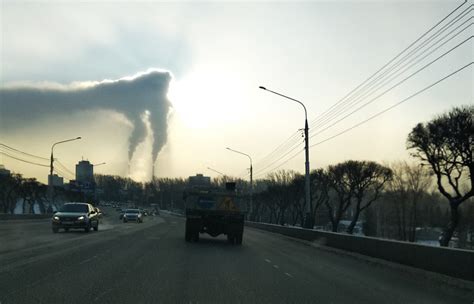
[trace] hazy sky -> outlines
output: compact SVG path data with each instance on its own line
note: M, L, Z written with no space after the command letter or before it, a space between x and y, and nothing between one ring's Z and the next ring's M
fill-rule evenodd
M232 175L243 175L248 165L248 158L225 150L227 146L253 156L255 177L260 177L304 147L302 136L291 139L301 146L285 156L288 147L265 160L261 160L304 125L304 112L298 104L258 89L260 85L301 100L306 104L310 122L315 119L464 1L338 1L273 2L269 1L223 2L165 2L105 1L100 3L68 1L1 1L1 73L0 118L4 122L0 131L0 142L39 156L48 157L52 142L81 135L83 140L58 146L54 153L70 171L81 157L95 163L108 162L95 170L99 173L129 175L141 181L151 177L152 132L167 132L166 144L161 146L155 168L156 176L189 176L198 172L215 176L207 167ZM390 161L410 158L405 146L407 134L416 123L428 120L454 106L473 102L473 72L471 67L366 124L311 149L310 160L312 169L350 159ZM412 94L472 61L472 39L414 77L375 101L357 113L311 138L310 145L319 142L361 121ZM6 91L12 88L29 91L33 87L47 95L60 90L64 96L44 104L48 108L56 108L55 103L69 102L78 87L97 86L106 78L111 84L126 77L134 90L102 98L90 96L72 108L38 117L34 108L19 102L16 111L6 106ZM161 92L148 82L142 92L133 75L150 73L150 69L169 72L172 77L167 94L171 106L168 111L159 100ZM11 170L45 181L49 168L23 163L0 155L0 162ZM472 35L473 29L469 27L424 60L389 83L394 84ZM130 135L139 125L149 134L135 151L129 171L128 156ZM304 172L304 152L280 167ZM15 119L18 111L30 112L27 124ZM472 16L472 9L452 30ZM363 100L367 101L383 92L382 88ZM108 106L109 102L127 104L123 107ZM318 132L317 124L311 124L312 135ZM153 114L147 118L142 115L146 109ZM266 167L281 156L281 161ZM470 0L463 8L473 4Z

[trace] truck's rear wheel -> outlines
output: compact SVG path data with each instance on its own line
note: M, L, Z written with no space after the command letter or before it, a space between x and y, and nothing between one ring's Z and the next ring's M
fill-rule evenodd
M243 236L242 234L238 234L235 238L235 243L239 245L240 245L242 244Z
M186 223L185 230L185 238L186 242L190 242L192 239L192 234L189 227L188 223Z

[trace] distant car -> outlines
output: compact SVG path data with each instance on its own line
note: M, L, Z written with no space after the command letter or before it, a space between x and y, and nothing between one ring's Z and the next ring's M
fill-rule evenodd
M53 233L57 233L62 227L66 232L70 229L83 229L88 233L92 227L96 231L98 231L99 225L99 216L97 212L95 207L90 204L86 203L66 203L61 207L59 211L54 214L52 218L52 229Z
M142 223L143 221L143 215L139 209L126 209L124 214L123 217L123 222L125 223L131 221L135 221L138 223Z
M122 220L125 212L127 210L125 209L120 209L119 219Z

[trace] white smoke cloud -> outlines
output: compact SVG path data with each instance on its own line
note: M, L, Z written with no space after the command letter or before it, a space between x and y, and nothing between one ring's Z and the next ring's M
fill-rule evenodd
M115 80L76 82L67 85L47 82L35 83L11 83L0 88L0 127L3 132L13 132L39 120L53 118L58 115L86 111L103 110L121 113L128 119L133 126L133 130L129 138L129 147L128 156L130 161L137 147L146 137L148 132L147 127L142 119L143 115L147 115L153 137L152 157L153 163L167 140L168 117L171 105L167 97L168 88L172 77L171 72L155 69L151 69L145 72Z

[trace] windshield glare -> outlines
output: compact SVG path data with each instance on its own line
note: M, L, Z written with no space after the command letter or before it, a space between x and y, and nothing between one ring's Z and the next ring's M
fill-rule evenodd
M71 212L86 213L88 212L88 208L87 205L81 204L65 204L60 210L60 212Z

